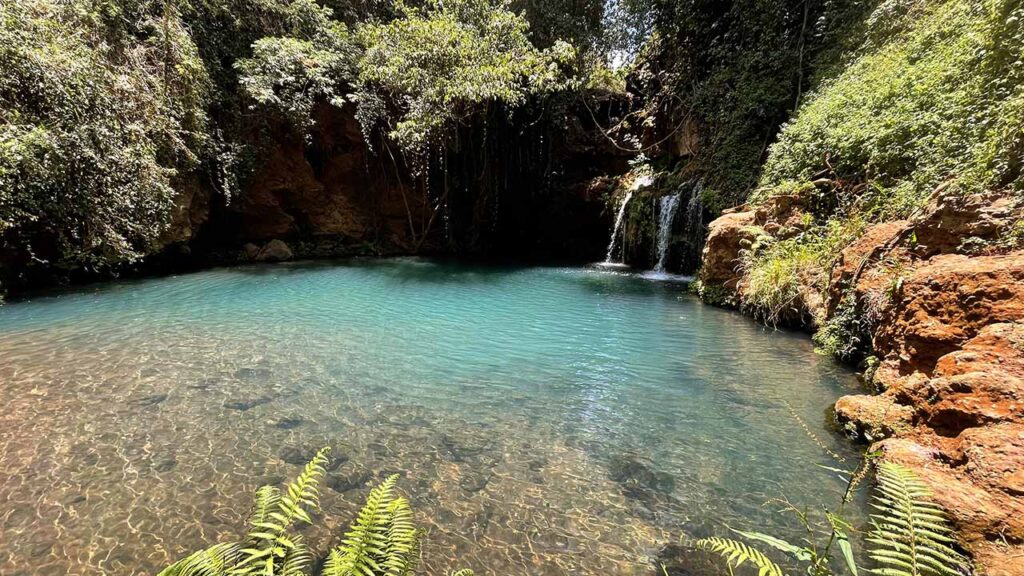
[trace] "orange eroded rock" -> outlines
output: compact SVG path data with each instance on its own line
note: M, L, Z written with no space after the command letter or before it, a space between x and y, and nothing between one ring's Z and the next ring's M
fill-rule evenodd
M1024 576L1024 251L1007 251L998 241L1001 230L1020 217L1020 201L996 194L961 198L954 196L936 198L916 219L871 225L859 239L844 249L832 270L825 298L825 318L833 317L843 300L853 296L859 318L871 335L874 352L880 361L870 381L883 391L879 396L857 395L840 398L835 407L837 420L852 434L870 441L892 436L874 446L884 450L884 458L909 466L932 488L936 501L948 510L961 542L974 557L978 572L990 576ZM740 250L758 232L782 238L799 229L802 216L799 199L779 198L757 208L727 213L711 224L701 279L736 291L745 281L735 267Z
M917 371L931 374L939 358L957 349L989 324L1024 320L1024 252L1018 251L1004 255L971 257L960 255L939 255L913 270L903 281L893 303L884 310L874 336L874 347L877 354L887 360L898 359L902 373Z
M708 285L721 285L734 290L740 278L740 274L737 269L739 255L744 243L752 240L756 234L753 229L755 217L755 213L751 211L739 211L724 214L710 224L707 238L702 255L701 281Z

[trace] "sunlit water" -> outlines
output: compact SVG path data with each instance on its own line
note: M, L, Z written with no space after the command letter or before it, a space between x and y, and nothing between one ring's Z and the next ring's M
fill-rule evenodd
M374 482L390 472L402 471L401 489L413 500L419 522L430 530L424 547L425 573L439 575L456 566L496 575L651 574L681 537L727 534L729 526L799 538L799 525L767 501L784 497L797 504L834 503L843 485L817 463L833 464L825 447L854 462L856 450L828 427L830 403L856 385L852 375L814 352L805 336L766 329L737 314L701 305L678 285L585 268L487 268L413 260L237 268L110 285L0 306L0 575L150 574L191 549L240 537L254 488L293 476L312 450L330 444L335 458L323 489L323 511L306 534L322 550L338 536Z

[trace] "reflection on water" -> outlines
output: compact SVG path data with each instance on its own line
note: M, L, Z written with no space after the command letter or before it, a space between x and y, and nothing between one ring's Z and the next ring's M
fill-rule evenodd
M829 473L810 464L828 459L790 414L790 405L830 449L855 459L855 452L825 426L830 403L854 384L851 375L814 353L804 337L766 330L737 315L701 305L676 286L595 270L568 268L487 268L402 259L329 265L292 265L217 270L178 277L105 285L91 290L5 305L0 313L0 574L150 574L191 549L238 537L254 488L286 479L321 445L334 446L318 525L305 530L311 542L329 544L350 519L372 483L395 470L404 473L400 486L413 501L420 522L430 529L424 549L428 574L466 565L481 574L654 574L658 552L681 537L723 533L726 526L762 528L798 539L798 526L764 503L782 495L795 502L834 502L842 487Z

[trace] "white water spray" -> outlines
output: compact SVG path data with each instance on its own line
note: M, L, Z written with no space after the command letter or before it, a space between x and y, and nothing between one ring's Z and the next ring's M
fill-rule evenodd
M612 260L614 251L626 209L633 195L633 190L630 190L626 195L620 205L614 225L612 233L606 254L606 258L603 264L615 264Z
M657 272L663 272L665 267L665 263L667 256L669 243L672 233L672 225L680 203L681 193L660 198L659 203L659 217L657 233L657 240L658 260L654 270Z

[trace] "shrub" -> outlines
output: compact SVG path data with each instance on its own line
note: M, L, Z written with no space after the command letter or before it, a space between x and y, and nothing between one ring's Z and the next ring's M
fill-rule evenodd
M753 244L740 252L740 268L744 276L741 295L745 308L773 325L781 321L806 320L821 322L819 301L828 284L828 273L844 247L861 233L866 223L860 218L830 220L826 225L814 227L793 237L781 240L762 233Z
M27 0L0 4L0 231L9 247L62 267L101 266L142 256L164 231L176 196L171 182L178 170L195 166L205 142L208 78L188 30L169 6L163 15L130 10L133 6L82 1Z
M901 188L904 195L921 199L950 178L962 192L1022 185L1020 168L1024 125L1024 50L1023 6L1012 0L947 0L886 0L869 20L872 32L857 58L839 75L823 84L783 129L777 142L772 146L754 199L763 199L788 182L808 181L824 171L843 181L870 180L888 188Z

